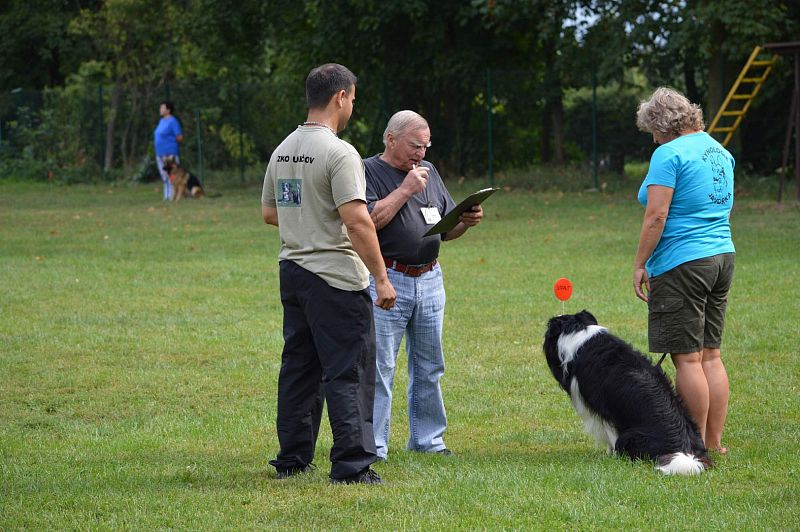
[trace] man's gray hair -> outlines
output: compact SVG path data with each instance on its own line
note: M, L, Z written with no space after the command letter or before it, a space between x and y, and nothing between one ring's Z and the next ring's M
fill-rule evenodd
M389 120L383 135L383 144L387 145L387 137L390 133L397 137L402 136L410 131L427 128L429 127L428 123L422 116L415 112L410 110L402 110L394 114Z

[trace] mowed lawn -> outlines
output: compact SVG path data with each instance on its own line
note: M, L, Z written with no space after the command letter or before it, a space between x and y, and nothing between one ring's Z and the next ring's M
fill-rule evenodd
M485 203L486 221L457 241L444 243L441 255L448 297L445 332L447 370L442 382L449 423L445 438L454 458L406 453L406 360L399 357L389 461L375 465L386 486L329 486L330 428L324 419L313 473L285 481L274 479L276 389L282 341L277 272L278 234L260 219L260 185L223 190L221 197L164 205L157 186L58 186L0 183L0 530L35 529L303 529L427 529L548 529L734 530L797 529L800 518L798 364L800 349L800 210L790 205L779 211L770 199L737 198L732 219L738 261L722 351L733 389L725 441L731 451L711 471L696 477L663 477L650 464L610 457L584 433L567 397L549 373L540 347L546 320L562 310L552 291L556 278L569 277L575 289L565 311L591 310L605 326L643 351L646 347L646 306L632 294L631 270L642 214L633 189L624 194L499 192ZM458 201L483 183L452 184L451 192Z

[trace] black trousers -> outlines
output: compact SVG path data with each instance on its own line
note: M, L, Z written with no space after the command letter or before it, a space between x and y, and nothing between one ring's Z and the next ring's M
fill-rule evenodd
M291 261L280 261L280 290L284 313L283 329L284 343L278 386L277 431L280 447L277 458L269 463L277 468L303 467L312 461L319 429L324 396L328 406L328 414L333 436L333 444L330 454L332 478L345 478L355 475L377 460L372 423L375 382L375 335L371 300L368 290L349 291L333 288L319 277Z

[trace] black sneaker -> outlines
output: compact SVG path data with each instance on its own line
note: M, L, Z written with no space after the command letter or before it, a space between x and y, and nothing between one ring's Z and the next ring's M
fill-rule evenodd
M446 448L440 450L435 452L437 454L444 456L453 456L454 454L450 449Z
M341 479L331 478L331 484L383 484L384 482L376 472L369 468L368 468L353 476Z
M298 474L309 472L311 468L310 464L302 467L280 468L276 468L276 479L284 479L289 478Z

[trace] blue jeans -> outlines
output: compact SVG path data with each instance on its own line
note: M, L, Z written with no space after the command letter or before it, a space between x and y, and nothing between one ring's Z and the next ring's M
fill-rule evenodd
M163 200L167 201L171 200L172 196L172 184L169 178L169 174L165 171L164 166L164 156L156 156L156 161L158 170L162 180L163 186ZM179 157L175 154L175 159L176 163L179 163Z
M377 365L373 422L377 455L382 458L387 458L391 416L392 387L399 348L405 334L408 359L408 409L410 434L406 449L423 452L435 452L445 448L443 437L446 427L446 415L439 381L445 370L441 338L444 318L445 296L442 270L438 264L432 270L417 277L410 277L391 269L386 270L397 294L396 306L389 310L384 310L373 305L377 351L376 355ZM371 277L370 293L374 301L376 296L374 281Z

